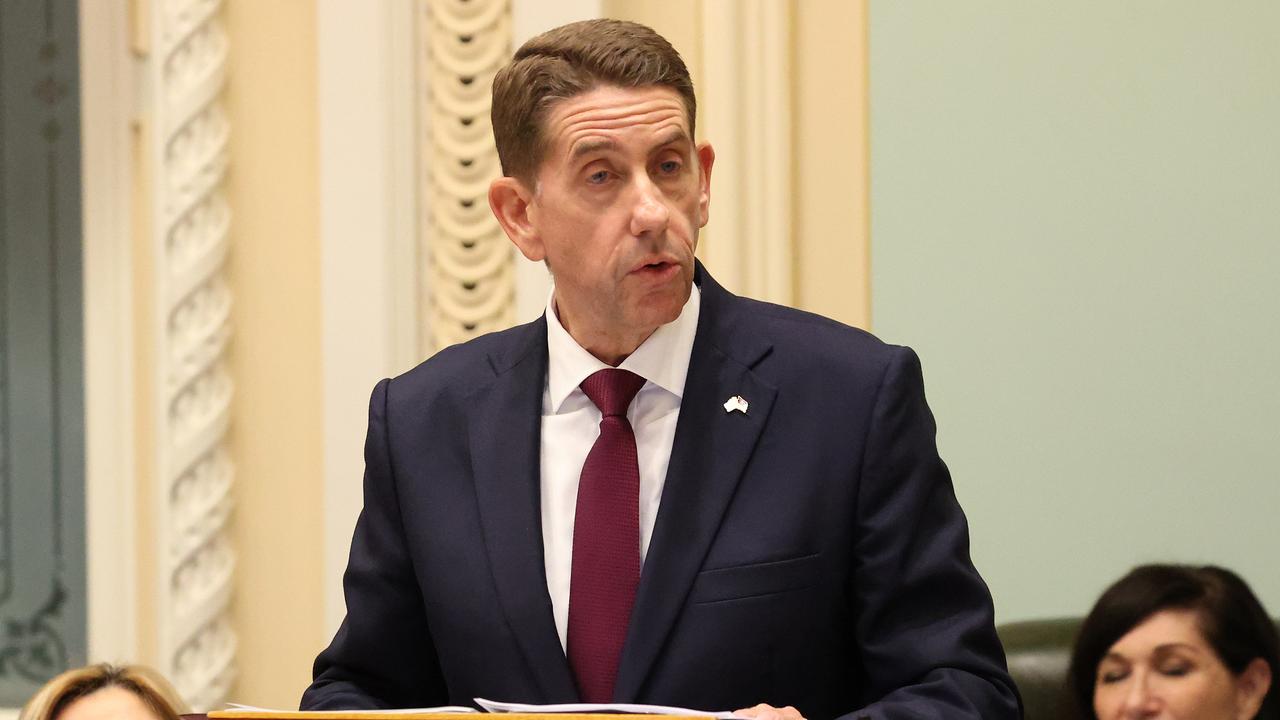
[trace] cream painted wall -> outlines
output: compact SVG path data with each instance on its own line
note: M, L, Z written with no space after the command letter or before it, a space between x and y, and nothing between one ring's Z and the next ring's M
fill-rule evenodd
M871 325L869 160L867 128L867 4L865 0L807 0L795 3L794 28L796 39L793 66L794 222L796 306L863 328Z
M239 677L232 700L270 707L295 707L322 639L322 419L317 157L316 22L313 1L227 2L226 20L232 48L226 103L232 129L229 198L233 213L229 277L234 298L232 368L236 391L231 441L236 469L234 531L237 560L236 594L231 611L239 640Z

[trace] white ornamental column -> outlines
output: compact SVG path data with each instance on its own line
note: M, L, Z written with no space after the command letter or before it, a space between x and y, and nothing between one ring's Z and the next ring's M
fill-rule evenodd
M227 366L231 296L225 275L231 215L225 192L229 128L223 97L229 49L220 0L148 0L141 34L144 75L141 152L150 179L142 213L149 218L149 276L137 279L150 285L150 348L153 370L148 379L154 423L151 468L152 557L155 569L151 616L158 669L172 680L193 709L215 709L224 702L234 677L236 640L228 618L235 563L228 532L233 472L226 445L233 388Z
M420 96L420 174L424 191L421 202L423 251L428 279L421 287L422 351L425 356L449 345L514 324L515 276L511 245L489 209L487 194L489 183L501 174L490 122L492 76L508 61L511 53L511 11L507 0L418 0L418 84Z

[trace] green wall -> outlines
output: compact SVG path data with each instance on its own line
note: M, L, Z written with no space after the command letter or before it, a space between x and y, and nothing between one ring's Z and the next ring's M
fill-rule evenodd
M939 421L939 443L970 519L975 561L993 589L999 621L1084 613L1105 586L1135 563L1150 561L1212 562L1235 568L1254 586L1273 615L1280 615L1280 151L1280 3L1264 0L1207 3L1190 0L897 2L880 0L871 3L871 102L873 323L881 338L915 347L922 356L929 399Z

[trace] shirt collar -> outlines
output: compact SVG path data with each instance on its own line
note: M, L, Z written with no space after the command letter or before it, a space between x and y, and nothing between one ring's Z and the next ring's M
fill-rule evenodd
M682 397L700 312L700 289L693 283L690 295L677 319L658 328L629 356L617 367L633 372L678 398ZM610 367L581 347L563 327L555 311L553 286L545 312L547 329L548 359L547 389L552 413L558 413L564 403L586 378L596 371Z

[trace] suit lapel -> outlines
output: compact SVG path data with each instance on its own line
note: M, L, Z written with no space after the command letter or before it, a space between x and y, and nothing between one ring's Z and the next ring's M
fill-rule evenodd
M624 647L615 688L615 701L636 702L644 681L667 638L708 551L772 407L776 390L758 378L750 369L772 347L753 332L734 332L735 299L711 280L700 265L702 308L664 489ZM748 402L748 412L726 412L725 401L739 395Z
M510 343L511 353L490 356L497 378L468 399L473 407L469 428L474 480L484 540L499 597L511 629L542 692L544 702L576 701L576 688L557 633L545 577L539 489L541 406L547 363L545 320L540 320L524 328L525 335Z

